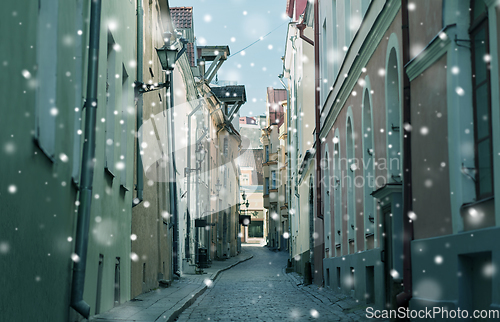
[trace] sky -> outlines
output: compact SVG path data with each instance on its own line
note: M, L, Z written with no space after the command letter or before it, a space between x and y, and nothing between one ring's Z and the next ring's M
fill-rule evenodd
M288 19L285 13L286 7L286 0L169 0L169 7L192 6L194 15L194 30L198 45L228 45L231 53L228 60L224 63L218 73L218 81L237 81L238 84L245 85L247 97L247 103L240 108L240 116L250 116L264 114L266 110L266 87L283 88L277 76L282 73L282 63L281 58L284 54ZM240 53L236 53L251 44L257 42ZM258 41L262 36L262 40Z

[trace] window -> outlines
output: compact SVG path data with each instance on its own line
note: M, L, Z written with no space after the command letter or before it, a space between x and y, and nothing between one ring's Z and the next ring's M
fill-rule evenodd
M241 179L241 185L250 185L249 179L249 175L247 174L242 174Z
M55 154L55 140L56 118L58 114L56 96L57 74L57 49L58 39L57 35L58 25L58 1L42 0L39 3L39 15L37 33L38 31L37 40L37 63L38 69L37 74L38 84L36 94L35 125L35 139L38 145L47 156L53 158ZM22 72L29 77L29 72Z
M127 157L128 139L129 135L128 126L129 89L130 87L128 83L128 75L126 71L124 66L122 66L122 102L121 120L120 125L121 139L120 146L121 148L120 163L122 166L120 178L120 184L126 188L127 181L126 174L127 176L126 167Z
M345 0L344 3L344 15L345 23L344 21L345 35L345 47L349 47L351 43L351 29L350 31L351 23L351 5L350 0Z
M269 194L269 179L267 176L265 179L265 188L264 186L265 191L264 194L267 195Z
M265 148L265 161L268 162L269 160L269 145L266 145Z
M322 49L321 54L322 52L321 58L322 56L321 63L321 76L322 92L321 90L322 96L323 96L321 101L323 102L325 101L327 96L328 80L328 63L327 59L328 55L328 44L327 23L326 19L325 19L322 26Z
M372 111L369 88L366 88L364 93L363 104L363 127L362 132L364 133L363 138L363 152L364 164L363 168L365 181L364 184L364 221L365 235L374 234L373 225L371 218L375 218L375 199L370 195L376 189L375 184L374 148ZM388 146L389 152L391 148L390 143Z
M223 150L224 148L223 152L225 157L228 157L229 148L228 145L228 138L224 138L224 143Z
M473 111L475 127L474 131L475 151L476 185L476 198L479 200L493 195L492 129L491 116L491 95L490 72L489 39L487 9L483 0L471 0L471 26L470 30L472 65Z
M355 193L354 182L356 167L354 156L355 156L354 146L354 131L352 125L352 118L348 116L346 133L347 161L348 169L346 169L348 182L346 183L347 187L347 206L348 224L347 228L348 234L347 233L349 244L349 253L355 253L355 236L356 231L355 214L356 214L355 207L356 205L355 200Z
M105 168L113 174L114 168L114 148L115 142L114 138L115 126L115 111L117 114L116 107L116 65L116 53L114 49L114 41L111 33L108 33L107 62L106 89L106 109L105 128L106 132L105 153Z
M277 184L276 171L272 170L274 171L271 171L271 189L277 189Z
M338 133L336 133L336 142L334 146L334 164L333 162L334 170L334 180L333 184L334 196L334 215L335 237L335 246L340 245L342 240L341 236L342 228L342 187L340 182L341 178L341 171L340 167L341 163L340 158L340 146L338 138Z

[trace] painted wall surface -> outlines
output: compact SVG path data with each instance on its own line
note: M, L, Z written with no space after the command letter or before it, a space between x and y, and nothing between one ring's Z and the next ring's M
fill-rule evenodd
M170 211L168 184L170 180L167 167L153 167L155 168L144 173L144 201L132 209L132 251L137 257L132 261L131 280L131 297L133 298L142 293L147 292L158 287L158 279L172 280L172 229L168 229L172 218L166 214ZM142 71L146 83L162 83L166 80L154 48L161 48L164 43L162 26L157 2L144 3L144 63ZM156 135L158 142L167 142L167 130L168 124L165 112L170 96L166 96L166 90L161 90L142 94L143 102L143 122L156 124ZM163 146L164 152L167 153L167 147Z
M94 185L90 227L84 298L91 307L91 314L107 311L114 306L115 278L117 261L120 261L120 303L130 299L130 263L131 243L130 245L132 190L132 166L135 140L133 135L134 115L129 108L134 106L133 91L128 91L127 95L122 95L134 81L135 67L130 67L130 62L135 60L135 39L130 37L130 29L135 34L135 7L133 3L128 3L118 6L109 2L103 2L101 22L99 62L99 75L110 75L99 78L98 89L97 125L96 130L96 160L94 174ZM125 143L121 138L121 126L126 125L129 129ZM110 142L107 123L114 122L114 129L110 128L114 139ZM119 171L118 162L125 162L126 173ZM129 75L125 87L122 83L124 72ZM121 118L121 113L109 113L111 109L122 113L122 109L128 110ZM122 154L121 145L127 144L126 155ZM110 54L116 55L113 67L113 60L109 59ZM127 176L123 186L121 178L124 174ZM112 144L114 148L111 153L106 152ZM99 262L101 254L103 257L101 270ZM124 118L128 119L122 125L120 121ZM99 274L102 274L102 280L99 284ZM125 24L118 29L117 23ZM115 98L111 91L115 87ZM86 77L86 69L83 76Z
M34 142L35 119L37 102L37 81L40 77L37 69L48 57L43 55L37 59L38 45L41 40L37 36L37 31L43 27L39 25L39 6L47 6L47 2L18 1L5 3L1 14L0 28L6 36L0 42L0 82L6 86L0 86L2 117L0 121L0 140L2 163L0 170L1 231L0 236L0 263L2 292L0 296L2 319L10 321L29 320L68 321L72 266L71 255L74 251L74 226L76 221L75 204L77 193L72 183L73 141L75 134L75 107L82 108L82 97L75 96L74 85L80 81L76 76L84 67L75 63L74 56L82 56L84 51L80 46L87 36L87 32L77 39L77 30L82 28L83 10L77 8L77 2L57 1L58 9L53 13L57 20L53 32L65 31L75 46L69 46L62 42L62 37L53 43L51 55L57 55L56 67L58 75L50 85L54 90L53 102L43 102L57 107L57 113L54 117L54 152L49 159ZM65 76L68 71L72 76Z
M414 224L415 239L435 237L452 233L451 219L449 173L446 165L449 164L448 157L448 150L441 148L449 143L448 139L446 83L446 57L444 56L411 83L412 96L412 126L413 130L412 140L413 210L418 217ZM431 81L433 85L433 91L428 90Z
M409 15L409 29L411 30L410 45L410 59L411 59L418 55L437 34L443 27L443 0L423 0L416 3L415 2Z

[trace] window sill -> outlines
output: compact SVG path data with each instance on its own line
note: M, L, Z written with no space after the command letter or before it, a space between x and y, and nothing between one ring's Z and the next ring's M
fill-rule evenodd
M495 220L494 197L492 196L471 203L463 204L460 208L460 215L462 218L464 229L463 231L468 231L480 229L495 226Z
M120 185L120 189L126 192L130 191L125 185L121 184Z
M35 138L33 138L33 141L35 145L43 154L44 155L48 158L51 163L56 163L55 157L51 155L41 146L39 140Z
M106 174L108 174L113 179L116 177L114 173L107 167L104 168Z

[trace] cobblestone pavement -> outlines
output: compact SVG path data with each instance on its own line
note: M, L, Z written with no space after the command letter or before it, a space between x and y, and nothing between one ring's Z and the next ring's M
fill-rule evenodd
M364 307L348 296L342 295L337 295L330 291L314 286L302 286L296 275L283 273L289 255L285 252L274 252L264 247L249 247L245 249L254 255L252 259L222 273L214 283L188 308L176 320L180 322L189 321L306 321L310 320L323 321L366 321Z

